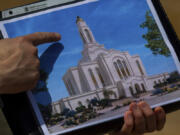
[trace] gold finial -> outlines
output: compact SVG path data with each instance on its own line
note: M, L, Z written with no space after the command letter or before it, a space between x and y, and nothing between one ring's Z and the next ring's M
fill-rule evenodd
M83 19L78 16L77 15L76 23L80 22L78 21L83 21Z

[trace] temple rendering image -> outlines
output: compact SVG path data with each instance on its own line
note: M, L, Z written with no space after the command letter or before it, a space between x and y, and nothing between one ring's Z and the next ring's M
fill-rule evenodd
M87 100L90 100L94 98L101 99L105 98L104 97L103 91L113 91L114 94L109 97L112 99L117 99L121 100L123 98L132 98L139 94L144 92L148 92L154 90L153 86L158 83L165 82L169 75L168 73L157 74L151 76L147 75L146 70L143 64L139 55L130 55L129 52L123 52L119 50L115 50L113 49L107 50L104 46L99 44L96 40L91 30L83 19L78 16L76 21L80 36L83 42L82 59L78 62L76 67L71 67L67 70L62 79L63 79L64 83L69 94L69 97L60 100L56 102L52 103L54 113L60 113L64 108L68 108L71 110L75 110L80 101L85 107L87 104Z

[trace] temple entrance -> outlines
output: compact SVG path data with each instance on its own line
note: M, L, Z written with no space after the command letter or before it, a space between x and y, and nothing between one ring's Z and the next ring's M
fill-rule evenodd
M140 94L141 92L141 90L139 84L135 84L135 88L137 93L135 94Z
M130 92L133 97L134 95L133 88L131 87L129 87Z
M146 91L144 84L142 83L141 85L143 92L147 92Z

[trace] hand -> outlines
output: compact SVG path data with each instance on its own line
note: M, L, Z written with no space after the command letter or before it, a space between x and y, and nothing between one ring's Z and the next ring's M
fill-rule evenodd
M40 62L38 58L38 51L36 47L36 46L44 43L53 42L60 40L60 35L57 33L40 32L36 33L11 39L6 39L0 40L0 90L0 94L6 94L17 93L25 91L34 88L39 78L39 70Z
M164 125L165 125L166 117L164 110L160 107L155 108L154 112L146 102L141 102L137 104L136 103L132 103L130 106L129 111L126 112L124 116L124 124L121 130L121 131L118 132L112 135L142 135L147 132L152 132L156 130L160 130L163 129Z

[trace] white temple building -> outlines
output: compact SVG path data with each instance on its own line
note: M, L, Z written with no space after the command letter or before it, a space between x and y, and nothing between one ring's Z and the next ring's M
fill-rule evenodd
M131 56L128 52L120 52L122 51L112 49L110 50L105 49L104 45L100 45L95 39L91 30L88 26L85 21L78 16L76 21L81 38L83 42L84 48L82 52L82 58L79 62L76 67L72 67L68 69L63 78L64 83L70 96L67 98L62 99L52 104L54 113L60 113L64 108L68 108L72 110L79 106L79 100L83 105L87 105L87 99L90 100L96 97L98 99L104 99L103 91L106 90L106 91L110 90L117 94L111 96L112 99L121 98L132 97L143 92L154 90L153 86L157 84L165 81L170 75L166 73L150 76L147 75L145 67L144 67L140 57L136 55Z

